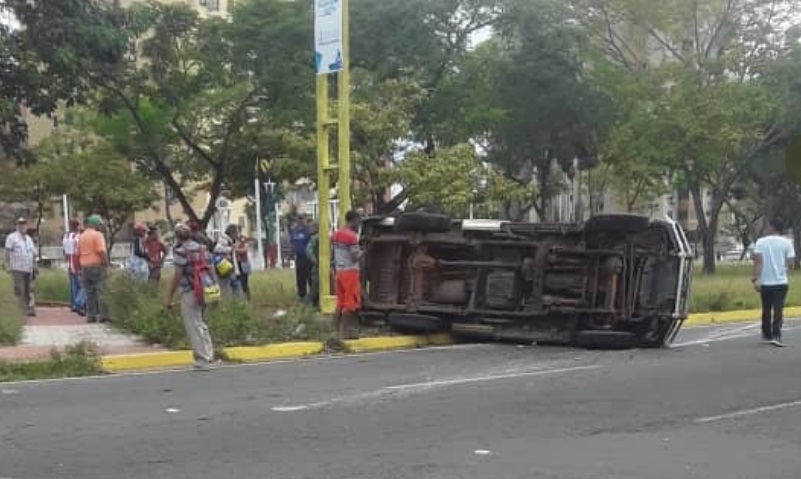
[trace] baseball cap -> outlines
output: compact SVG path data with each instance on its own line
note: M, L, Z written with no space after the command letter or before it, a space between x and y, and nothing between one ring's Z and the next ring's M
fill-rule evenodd
M101 217L96 214L92 214L94 215L90 215L87 219L87 224L91 226L101 226L103 225L103 221Z

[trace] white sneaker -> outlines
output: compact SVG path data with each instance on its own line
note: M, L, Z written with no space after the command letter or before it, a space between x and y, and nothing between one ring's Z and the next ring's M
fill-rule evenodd
M785 344L779 339L775 339L771 341L771 344L777 347L785 347Z

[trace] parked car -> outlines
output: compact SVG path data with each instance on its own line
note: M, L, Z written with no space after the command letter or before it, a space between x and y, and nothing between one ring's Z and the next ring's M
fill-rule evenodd
M455 336L543 343L557 343L588 347L665 347L673 341L688 313L687 301L692 279L693 255L683 229L671 219L653 220L643 216L623 214L598 215L581 224L532 223L488 220L454 220L442 215L413 212L394 217L369 217L363 222L361 239L364 250L362 320L369 322L383 322L396 330L415 333L450 332Z

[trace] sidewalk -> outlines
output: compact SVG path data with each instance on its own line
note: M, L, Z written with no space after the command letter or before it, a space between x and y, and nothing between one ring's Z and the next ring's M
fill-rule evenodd
M101 324L88 324L84 318L72 313L68 308L38 307L37 317L27 318L24 327L23 338L19 345L11 347L0 347L0 361L26 361L48 359L52 349L62 349L66 346L73 345L83 341L88 341L95 345L103 355L133 354L163 351L161 348L144 344L136 338L121 332L109 325Z

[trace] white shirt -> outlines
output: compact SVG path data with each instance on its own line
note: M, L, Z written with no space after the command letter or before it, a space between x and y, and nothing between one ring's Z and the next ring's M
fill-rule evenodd
M788 239L778 235L770 235L758 239L754 248L754 254L760 255L762 259L762 265L760 278L758 280L760 285L765 286L775 286L788 284L787 267L787 261L796 257L792 242Z
M64 235L62 245L63 243L64 256L70 256L77 254L78 234L73 232L69 232Z
M17 230L6 237L5 248L9 255L9 270L28 273L33 272L35 263L36 248L34 243L29 235L20 233Z

